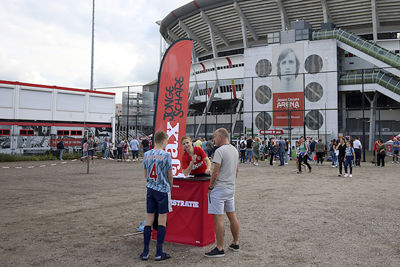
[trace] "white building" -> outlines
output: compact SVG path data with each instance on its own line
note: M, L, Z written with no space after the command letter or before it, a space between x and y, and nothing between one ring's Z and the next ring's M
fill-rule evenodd
M5 81L0 81L0 153L42 153L55 148L58 141L62 138L67 149L80 149L82 136L87 132L94 135L100 143L106 138L114 138L115 97L114 93L92 91L80 89Z

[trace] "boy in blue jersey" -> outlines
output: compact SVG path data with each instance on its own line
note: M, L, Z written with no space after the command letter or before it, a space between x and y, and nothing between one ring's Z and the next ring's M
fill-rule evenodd
M172 163L171 156L168 152L164 151L168 142L168 135L162 131L157 131L154 137L155 145L154 149L147 152L144 155L143 161L144 175L147 180L147 205L146 224L144 230L144 248L143 252L140 256L142 260L147 260L149 257L149 247L154 219L155 212L158 212L157 245L155 260L158 261L170 258L170 255L163 252L163 246L166 230L167 213L172 211L170 190L173 182L172 171Z

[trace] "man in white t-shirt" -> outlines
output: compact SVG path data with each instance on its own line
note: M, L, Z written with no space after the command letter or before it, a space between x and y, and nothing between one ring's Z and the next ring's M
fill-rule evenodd
M213 160L214 166L209 187L209 192L208 213L213 215L215 226L217 245L214 249L203 255L207 257L221 257L225 256L224 249L224 233L225 231L223 217L225 211L230 222L230 227L233 237L233 241L229 248L234 251L239 251L239 222L236 215L234 204L235 182L238 172L238 163L239 159L237 149L229 143L229 132L224 128L219 128L214 133L214 144L219 147L215 152Z
M356 137L355 141L353 142L353 146L355 153L356 158L355 162L355 166L360 166L361 156L362 145L359 139L359 137Z
M132 155L133 161L134 161L138 160L139 144L138 139L137 141L136 136L134 136L132 140L130 142L130 146L132 151Z

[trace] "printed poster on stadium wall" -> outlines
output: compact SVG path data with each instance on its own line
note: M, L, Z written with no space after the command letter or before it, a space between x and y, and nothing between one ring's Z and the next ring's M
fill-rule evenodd
M304 64L303 65L304 51L303 44L299 43L300 44L292 44L277 46L273 47L272 70L273 75L272 80L273 108L273 127L290 127L303 126L304 124L304 103L303 80Z
M157 99L154 120L154 133L161 130L165 131L168 135L168 144L165 150L170 153L172 158L172 172L174 176L181 172L181 161L183 153L183 149L180 145L180 139L186 134L186 124L188 107L189 85L191 62L192 55L193 41L189 39L180 39L171 45L165 53L161 63L158 80Z

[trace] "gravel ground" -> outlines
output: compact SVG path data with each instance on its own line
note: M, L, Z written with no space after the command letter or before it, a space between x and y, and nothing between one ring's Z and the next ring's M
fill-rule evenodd
M400 266L400 185L400 165L387 164L386 168L379 168L369 163L355 169L353 178L337 177L337 170L327 164L313 167L312 173L296 174L294 161L285 167L270 166L263 162L258 166L241 164L237 182L236 205L241 228L241 251L236 253L226 249L226 257L217 259L204 258L202 254L211 249L214 245L202 248L166 243L164 248L174 258L161 263L154 262L152 258L155 251L155 241L151 242L151 259L147 262L141 262L138 257L142 249L142 235L120 236L134 231L143 219L145 210L145 184L140 162L122 163L98 160L91 167L91 174L86 174L86 166L80 162L71 162L61 165L27 169L0 169L0 265L5 266L150 266L163 265L212 266L217 264L224 266L311 266ZM30 162L17 163L1 163L0 166L23 166L40 165ZM232 239L227 226L225 245L229 245ZM54 162L40 162L48 165Z

